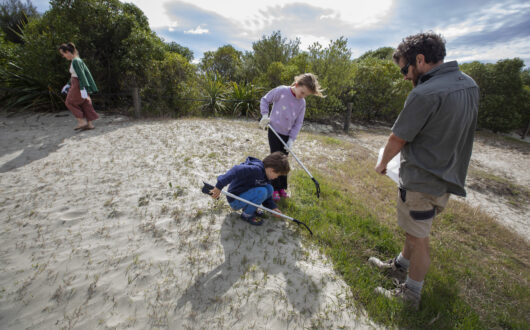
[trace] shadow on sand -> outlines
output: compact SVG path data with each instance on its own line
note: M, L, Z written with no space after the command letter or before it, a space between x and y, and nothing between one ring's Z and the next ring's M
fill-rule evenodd
M268 217L263 226L256 227L240 220L238 213L233 212L224 218L220 233L221 244L224 250L224 262L208 272L197 277L192 285L187 288L178 301L175 309L179 309L191 302L191 310L204 312L209 309L216 310L221 299L236 283L244 278L251 268L257 268L269 277L279 275L283 276L285 282L276 280L273 286L259 275L258 286L267 286L271 289L259 290L266 293L264 299L270 298L276 301L279 287L291 305L301 313L313 313L317 311L320 305L320 296L318 287L311 275L306 273L298 267L297 262L307 254L302 248L300 240L296 238L298 234L293 235L288 227L274 222L284 220Z
M43 113L39 114L31 113L25 113L12 115L0 114L0 128L2 132L0 144L0 173L5 173L44 158L61 148L64 140L70 138L83 139L107 133L115 129L122 128L124 123L131 124L125 116L106 116L100 113L101 118L95 122L96 129L88 131L73 131L77 121L70 112L65 111L60 113Z

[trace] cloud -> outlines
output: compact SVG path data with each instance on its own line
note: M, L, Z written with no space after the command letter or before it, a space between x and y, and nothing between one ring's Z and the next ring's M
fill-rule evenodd
M481 19L477 18L477 21L481 23L481 28L463 33L452 40L452 44L456 46L463 46L471 44L480 45L489 45L493 46L500 43L505 43L520 39L525 39L529 40L530 22L530 6L517 12L503 15L492 11L487 15L482 15Z
M199 57L206 48L206 44L208 40L213 42L209 50L214 50L218 47L229 43L242 50L251 50L252 44L266 35L270 35L273 31L280 30L283 36L293 40L299 37L303 50L316 41L326 46L332 39L337 39L360 26L369 26L369 22L362 22L350 20L343 20L340 15L345 16L350 13L340 13L336 10L302 3L296 3L263 7L242 21L226 17L214 11L201 8L197 5L182 1L170 1L163 6L172 25L154 28L156 32L163 37L175 41L193 49ZM197 35L193 39L182 36L196 30L203 32L207 30L208 38ZM379 10L378 15L383 15L384 11Z
M292 40L299 38L303 50L315 42L327 46L331 40L346 37L355 58L367 51L387 46L394 47L406 36L424 31L432 30L443 35L447 41L448 58L464 61L477 60L492 62L496 59L519 57L530 64L530 3L526 0L447 0L443 1L409 0L352 0L347 2L328 0L270 0L266 2L233 0L218 1L204 0L128 0L134 3L146 14L153 30L164 39L176 42L190 48L199 59L205 51L213 51L222 45L230 44L241 51L253 49L251 44L279 29L283 36ZM38 9L44 11L49 8L48 0L33 0Z
M184 32L184 33L193 34L202 34L207 33L210 31L207 29L202 29L200 25L195 28L196 29L192 29L185 31Z
M529 64L530 52L530 37L527 31L530 31L530 4L524 1L481 1L472 0L464 1L449 0L442 2L433 2L413 0L395 2L388 16L376 28L358 29L346 36L356 58L361 52L383 46L396 47L405 36L430 30L442 34L447 40L448 59L457 59L461 61L481 60L491 62L495 59L521 57Z
M164 10L170 25L156 27L154 30L159 36L169 41L174 41L192 50L196 57L202 57L202 53L214 50L223 45L230 44L243 49L249 45L242 44L240 34L237 23L218 14L212 11L203 9L195 5L180 1L172 1L163 5Z
M448 59L467 61L477 60L492 62L502 58L520 57L528 64L530 60L530 3L525 0L454 0L436 1L414 0L387 0L353 1L313 0L270 0L266 2L231 0L213 2L209 0L127 0L137 5L146 14L153 30L163 39L176 42L191 49L199 59L205 51L213 51L224 45L230 44L241 51L253 49L251 44L279 29L283 36L293 40L299 37L302 50L316 42L326 47L333 40L345 36L355 58L367 51L387 46L394 47L406 36L423 31L432 30L443 35L447 41ZM38 10L43 12L49 9L49 0L32 0Z

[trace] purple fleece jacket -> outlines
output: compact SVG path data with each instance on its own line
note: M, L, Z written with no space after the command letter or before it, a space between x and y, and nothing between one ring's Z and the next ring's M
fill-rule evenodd
M264 115L269 113L269 104L273 104L272 110L270 116L270 125L280 134L289 136L294 142L302 126L304 118L306 106L305 99L297 99L292 93L289 86L279 86L268 92L265 96L261 98L260 105L261 114Z

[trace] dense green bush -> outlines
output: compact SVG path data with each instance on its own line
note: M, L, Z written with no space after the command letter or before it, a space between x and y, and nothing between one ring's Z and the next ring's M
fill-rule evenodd
M21 110L32 109L38 109L46 107L52 110L60 109L62 102L62 97L55 91L49 88L46 84L30 75L26 74L22 68L12 63L8 63L5 68L0 68L0 74L3 84L9 88L0 92L0 104L2 104L2 110L23 109Z
M206 74L201 77L200 83L201 85L201 109L203 114L207 116L215 116L226 115L230 108L227 104L226 100L228 95L228 87L220 75L210 74Z
M290 59L299 53L300 39L288 40L281 36L281 31L275 31L269 36L264 36L252 45L253 51L251 62L257 69L257 74L265 73L273 62L279 62L286 65Z
M522 119L526 116L525 111L525 96L521 76L521 71L524 65L522 60L516 58L500 60L496 64L475 62L462 64L461 69L475 80L480 89L480 102L478 118L478 123L479 127L489 129L495 132L507 132L523 126Z
M0 69L7 69L7 64L16 60L17 56L20 52L20 45L15 43L10 42L4 38L5 34L0 29Z
M394 121L401 110L408 94L412 87L411 83L404 80L397 66L391 60L383 60L372 57L366 57L365 59L355 62L353 66L354 70L352 82L352 86L354 105L354 117L358 119L371 121L376 120L390 122Z
M527 135L530 134L530 86L526 85L525 84L521 98L520 104L522 105L520 109L521 115L521 134L523 138Z
M185 58L190 62L194 59L194 55L192 51L188 48L181 45L175 42L168 42L170 43L165 43L165 50L172 53L177 53L181 55Z
M27 24L29 20L40 17L36 8L29 0L24 3L20 0L3 0L0 4L0 29L6 41L19 44L23 42L20 35L23 30L25 24Z
M228 104L229 102L231 110L231 115L238 116L242 116L254 118L258 118L260 115L260 104L259 100L264 90L263 88L255 86L250 83L244 83L238 84L235 82L230 83L230 91L228 95L229 99Z
M57 49L61 43L71 41L75 43L83 59L88 65L101 92L106 93L118 92L133 86L143 86L147 80L147 72L152 60L162 60L164 52L164 43L150 30L147 19L137 7L131 4L124 4L117 0L52 0L48 11L39 19L30 20L25 27L22 35L23 43L20 50L24 55L16 58L15 63L29 79L20 80L19 85L27 81L36 82L45 88L43 92L50 90L56 92L69 80L68 62L60 56ZM39 104L39 107L50 108L45 104ZM4 87L9 87L8 83L3 81Z
M153 60L150 64L147 74L147 80L145 86L141 89L142 103L142 108L146 114L178 116L193 114L193 109L198 109L198 101L192 101L199 98L198 88L198 84L195 65L191 64L181 54L167 52L162 60Z
M238 74L240 70L241 62L241 52L237 51L233 46L229 45L221 46L215 51L209 51L204 53L199 67L203 73L212 75L213 74L221 76L225 81L239 81Z

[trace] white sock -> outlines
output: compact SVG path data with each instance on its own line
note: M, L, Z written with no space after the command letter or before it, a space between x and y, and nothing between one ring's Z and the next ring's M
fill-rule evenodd
M401 251L396 260L397 263L405 269L408 269L410 265L410 261L403 256Z
M416 293L421 295L422 288L424 283L424 281L419 282L411 279L408 275L405 283L408 288L412 291Z

